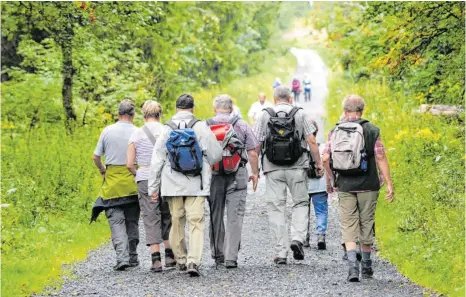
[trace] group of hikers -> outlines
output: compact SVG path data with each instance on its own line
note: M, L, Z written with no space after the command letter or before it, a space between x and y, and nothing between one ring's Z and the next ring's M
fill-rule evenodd
M301 86L301 81L295 76L292 81L291 88L291 90L294 96L294 103L298 103L299 101L300 95L302 91ZM310 102L312 93L311 90L311 82L307 73L302 81L302 83L304 91L304 102ZM279 86L283 84L282 83L281 79L277 77L272 85L273 89L274 89Z
M179 96L176 101L176 114L165 124L161 123L162 107L157 101L147 100L141 108L145 123L141 128L134 127L135 106L131 100L123 99L118 108L118 122L107 127L102 132L92 157L103 178L103 185L93 208L91 222L104 210L110 226L117 261L115 271L139 265L137 250L139 239L138 221L141 213L146 235L146 245L151 248L152 272L161 272L165 268L176 268L193 276L199 276L204 242L205 202L207 198L210 216L210 245L211 255L216 264L230 269L237 268L245 210L248 182L252 182L252 189L256 192L260 171L265 176L266 188L265 197L274 253L273 261L277 265L287 264L287 256L290 249L295 260L303 260L305 256L304 248L310 245L310 205L314 204L318 250L326 249L325 237L328 213L328 194L338 191L342 238L349 267L348 281L359 281L360 275L364 278L372 276L371 247L374 241L374 218L378 194L382 183L379 179L379 170L387 186L387 201L393 201L393 188L384 148L381 142L379 128L361 117L366 103L360 96L350 95L344 98L342 118L330 133L326 144L316 142L317 125L308 113L300 107L294 106L290 88L282 85L274 87L274 104L267 102L265 93L259 93L259 99L248 113L252 126L233 113L234 106L232 97L226 94L218 95L213 101L214 117L201 121L194 116L195 100L189 93ZM292 198L291 238L290 242L286 217L287 188ZM185 246L185 223L188 222L189 250ZM357 256L357 242L362 248L361 262ZM163 242L165 252L163 266L160 246ZM226 227L223 221L226 210Z

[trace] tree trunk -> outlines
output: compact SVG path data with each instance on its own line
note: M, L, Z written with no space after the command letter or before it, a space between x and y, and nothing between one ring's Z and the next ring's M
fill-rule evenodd
M62 72L63 80L62 93L63 105L67 119L68 120L76 120L76 115L73 108L73 98L72 91L74 70L73 68L72 53L72 32L66 32L71 34L67 34L67 36L62 40L61 45L62 54L63 58L62 67Z

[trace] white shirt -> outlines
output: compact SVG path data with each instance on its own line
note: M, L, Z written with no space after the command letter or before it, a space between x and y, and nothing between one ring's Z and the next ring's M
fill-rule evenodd
M250 109L248 113L248 117L253 117L255 121L256 120L257 120L261 114L262 110L265 108L273 107L274 105L267 101L264 102L264 104L261 104L260 101L257 101L252 104Z
M232 118L234 116L240 117L238 118L242 119L242 115L239 107L235 105L233 105L233 110L231 114Z

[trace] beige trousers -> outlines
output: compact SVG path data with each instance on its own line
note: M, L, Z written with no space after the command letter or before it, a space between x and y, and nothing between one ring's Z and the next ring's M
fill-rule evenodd
M201 264L204 240L204 230L205 218L204 207L205 197L194 197L184 196L182 197L163 197L168 200L168 202L172 220L172 225L169 237L169 241L175 256L177 263L182 264L193 263L199 266ZM189 229L189 252L187 252L185 240L185 230L186 220L188 221Z

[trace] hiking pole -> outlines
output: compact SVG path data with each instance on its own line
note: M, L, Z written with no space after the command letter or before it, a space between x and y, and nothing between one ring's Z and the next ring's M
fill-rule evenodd
M212 207L210 199L210 195L208 199L209 208L209 212L211 229L211 235L213 242L214 250L215 268L217 271L218 267L217 259L216 246L215 234L214 232L212 216Z

